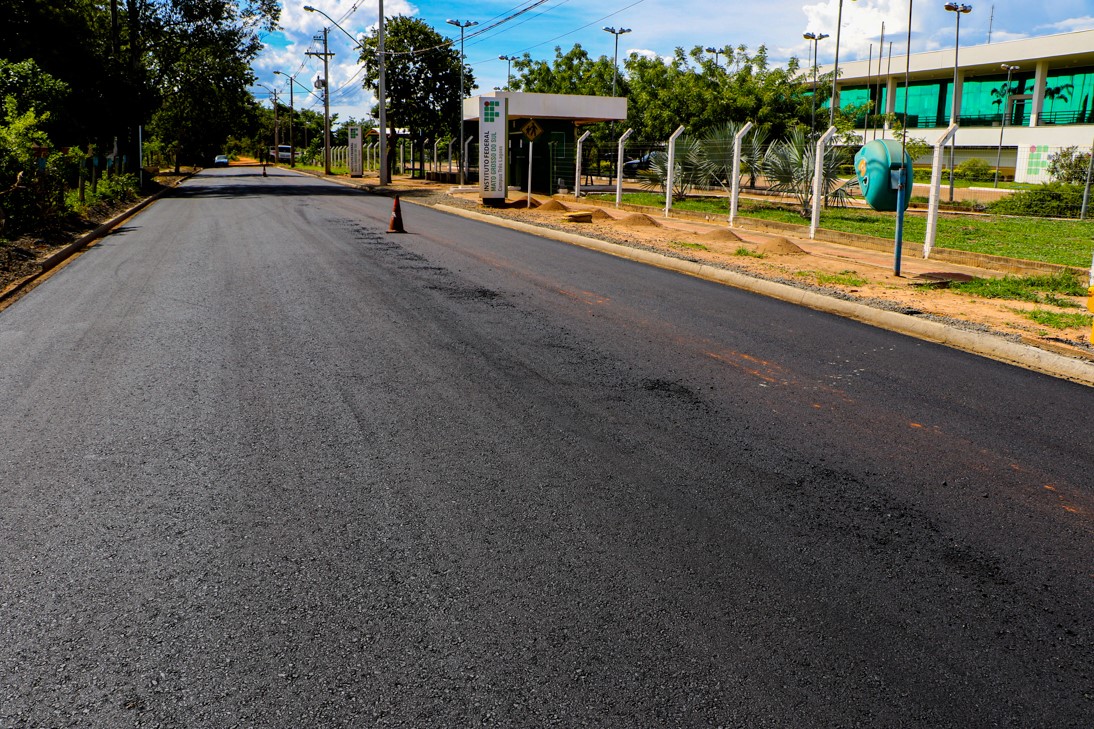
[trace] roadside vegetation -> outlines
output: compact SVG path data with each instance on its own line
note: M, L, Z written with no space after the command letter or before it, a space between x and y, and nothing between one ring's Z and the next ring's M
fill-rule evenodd
M936 245L946 248L1079 267L1089 267L1094 249L1094 220L1085 221L1014 217L998 215L944 215L939 216ZM849 233L884 238L894 237L895 215L862 208L832 208L823 209L820 219L822 228ZM742 197L737 211L740 216L800 225L804 222L797 208ZM719 215L728 214L728 202L724 196L694 196L672 204L675 209ZM926 233L926 215L913 213L906 215L904 233L905 244L923 241ZM629 204L663 207L663 196L655 193L627 193L622 200ZM601 199L615 200L613 195L596 195Z

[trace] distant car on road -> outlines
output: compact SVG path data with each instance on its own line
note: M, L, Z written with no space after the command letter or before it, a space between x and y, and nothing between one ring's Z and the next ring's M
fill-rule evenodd
M639 172L650 170L653 152L649 152L636 159L624 162L622 169L622 173L623 177L633 178L638 176Z
M279 162L290 162L293 158L291 145L279 145L277 148L273 147L269 147L269 155L271 161L275 159Z
M217 155L214 160L213 167L225 167L229 166L229 159L227 155Z

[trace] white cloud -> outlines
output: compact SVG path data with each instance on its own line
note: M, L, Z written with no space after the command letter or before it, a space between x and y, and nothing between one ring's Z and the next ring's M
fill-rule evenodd
M1062 33L1094 29L1094 16L1085 16L1083 17L1070 18L1054 23L1037 26L1038 30L1042 29Z

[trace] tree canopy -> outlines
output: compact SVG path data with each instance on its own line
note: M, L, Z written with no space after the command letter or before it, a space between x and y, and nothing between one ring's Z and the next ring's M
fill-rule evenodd
M728 122L753 121L768 128L773 137L780 137L809 119L811 104L798 61L792 57L784 69L770 66L766 47L761 46L752 54L742 45L735 49L727 48L718 51L726 54L722 63L717 63L697 45L689 51L678 47L669 58L632 53L621 61L615 93L628 99L628 126L635 129L635 140L664 140L681 124L687 124L689 134L700 135ZM594 95L611 95L615 70L612 59L606 56L593 59L578 43L566 52L556 46L554 61L533 60L527 53L513 64L516 77L512 85L517 90L533 92ZM608 142L606 130L593 136L601 144Z
M386 119L389 129L405 128L418 139L431 139L458 134L460 119L460 49L422 20L403 16L397 16L386 20L385 45L386 62L385 81L387 108ZM364 39L361 61L365 68L365 85L377 91L379 71L377 30ZM465 66L463 74L463 96L467 96L474 87L474 76L470 66Z
M253 79L249 64L261 49L259 32L275 29L280 10L277 0L69 0L59 3L43 0L0 0L0 55L16 72L17 98L31 100L38 113L52 112L45 125L54 144L112 147L114 138L136 158L136 127L150 124L165 144L194 160L221 144L242 119L253 117L253 101L245 91ZM29 62L60 85L46 90L30 69L19 64ZM11 84L0 81L5 95L12 90Z

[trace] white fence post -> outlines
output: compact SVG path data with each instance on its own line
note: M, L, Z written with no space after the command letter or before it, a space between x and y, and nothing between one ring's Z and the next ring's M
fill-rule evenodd
M469 168L468 164L469 156L469 147L475 139L474 135L467 138L463 146L459 167L463 171L463 175L461 177L461 184L465 182L465 177ZM482 175L480 170L479 180L480 187L482 182Z
M453 150L454 140L449 142L448 149L448 173L452 173L453 159Z
M740 186L740 164L742 149L743 137L753 128L753 122L748 121L734 137L734 154L731 175L731 196L730 205L729 226L732 227L736 218Z
M812 213L810 229L810 239L814 239L819 222L820 210L823 200L823 180L825 148L828 142L836 134L837 128L832 125L820 138L816 145L812 203Z
M576 145L575 172L574 195L575 199L580 198L580 191L582 167L582 149L584 141L590 136L591 131L586 131L578 139Z
M959 125L953 122L935 143L932 163L932 169L929 198L929 206L923 250L923 258L928 259L936 239L936 234L939 204L942 160L942 151L946 144L956 132ZM910 171L909 176L909 196L914 182Z
M434 174L440 172L438 153L439 140L435 140L433 147L433 156L432 165Z
M668 143L668 163L666 185L666 195L664 211L664 217L669 217L672 203L672 188L674 180L675 166L675 146L677 138L685 131L685 125L680 125L669 138Z
M622 189L623 165L624 144L633 132L633 129L629 129L618 139L617 154L616 181L616 194L615 207L619 208L621 204Z

